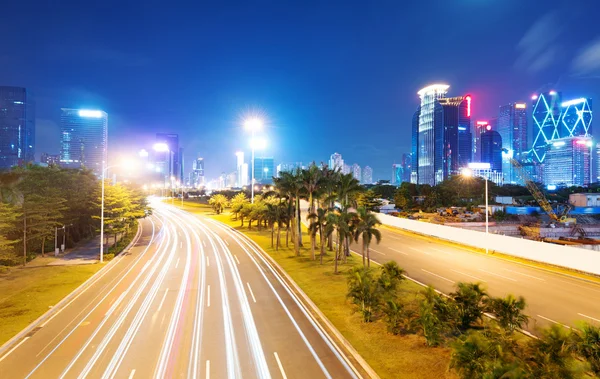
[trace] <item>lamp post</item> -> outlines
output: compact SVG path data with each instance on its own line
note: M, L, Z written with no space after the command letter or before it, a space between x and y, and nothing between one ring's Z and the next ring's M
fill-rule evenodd
M255 139L255 132L263 128L263 121L258 118L252 118L244 121L244 127L251 132L251 167L251 203L255 202L254 201L254 187L255 165L255 150L257 147L257 142Z
M485 176L483 176L485 183L485 235L486 233L485 240L485 244L486 254L490 253L489 252L488 240L489 230L489 219L488 196L488 179L486 174ZM463 169L462 171L462 175L466 177L472 177L474 172L470 169Z

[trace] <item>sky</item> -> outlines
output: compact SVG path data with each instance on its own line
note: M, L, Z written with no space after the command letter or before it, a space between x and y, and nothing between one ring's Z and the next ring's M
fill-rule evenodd
M58 153L60 107L103 109L109 114L109 162L134 155L142 148L151 149L156 132L177 132L185 152L186 172L196 156L204 156L207 177L235 170L235 151L242 150L249 154L249 135L243 128L243 119L256 115L265 119L264 137L269 146L256 156L273 156L277 162L325 162L333 152L340 152L347 163L372 166L375 179L391 179L391 164L400 162L403 152L410 152L411 119L419 101L416 91L429 84L440 82L450 85L449 96L472 94L474 119L488 119L497 115L498 105L518 101L528 101L534 92L551 89L562 91L565 98L587 97L600 98L600 26L596 23L600 8L599 0L500 0L312 1L173 2L155 1L133 2L29 1L4 2L0 14L0 85L24 86L33 92L36 100L36 152Z

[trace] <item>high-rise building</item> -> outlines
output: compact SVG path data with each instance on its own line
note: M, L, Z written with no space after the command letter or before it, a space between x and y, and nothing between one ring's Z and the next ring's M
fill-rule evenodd
M238 173L239 172L235 171L227 175L227 187L229 188L233 188L237 186L238 184Z
M107 131L108 117L106 112L99 110L90 110L61 108L61 151L60 164L65 167L74 168L88 168L100 176L107 161Z
M354 178L360 182L362 178L361 171L362 171L360 165L359 165L356 163L355 162L352 166L352 174Z
M244 162L245 164L244 157L244 152L239 151L237 152L236 153L236 160L237 182L236 186L241 187L247 185L247 175L244 175ZM246 181L243 180L246 179Z
M351 172L351 166L345 163L344 163L342 167L342 173L345 174L350 174Z
M481 135L486 132L488 125L491 131L491 127L488 121L476 121L474 126L473 145L473 162L482 162L481 157Z
M502 169L506 183L521 183L522 181L517 171L510 161L511 157L519 161L524 160L525 153L528 151L527 130L527 115L525 103L518 102L508 104L500 107L497 124L497 130L502 140L502 147L504 151L503 158L503 165Z
M287 163L281 163L276 166L276 177L280 177L281 173L284 172L294 172L299 169L303 168L302 162L289 162Z
M404 172L403 165L401 164L393 164L392 167L392 173L391 184L395 185L399 185L403 180Z
M183 150L179 148L179 139L178 134L170 133L157 133L155 143L164 144L168 147L162 151L154 151L155 163L167 182L173 177L175 181L183 179L183 167L182 156Z
M270 157L263 157L259 158L256 158L254 163L255 167L254 178L256 183L265 184L272 184L276 172L275 171L274 158Z
M0 170L23 164L34 161L35 143L35 105L33 97L29 91L20 87L0 86Z
M500 135L497 131L491 130L490 126L490 130L486 130L481 136L481 162L485 163L489 163L491 171L498 172L502 172L502 139Z
M596 144L596 155L595 159L596 165L596 178L595 182L600 182L600 142Z
M329 168L333 170L337 169L341 171L342 169L343 171L344 162L342 158L342 155L336 152L337 153L332 154L329 161Z
M401 181L402 182L411 182L412 168L412 161L413 161L411 153L403 153L402 158L402 163L403 175Z
M205 185L204 163L204 159L200 157L199 157L193 161L192 168L192 181L191 185L197 188L202 186Z
M563 95L559 92L553 91L532 96L533 103L532 108L533 130L533 137L532 150L535 160L540 163L544 162L548 144L552 140L561 138L560 131L561 100Z
M420 105L415 113L414 113L412 121L411 151L411 163L410 180L409 178L410 183L417 184L418 182L418 168L419 146L419 129L420 109Z
M448 85L435 84L422 89L418 92L421 102L418 112L418 127L414 123L417 113L413 119L413 152L416 150L418 157L416 170L417 174L417 183L435 185L453 175L459 174L462 168L467 166L472 159L471 114L471 103L472 99L470 95L446 98ZM417 145L415 150L414 141L414 135L415 127L418 128Z
M580 98L561 102L561 115L560 119L561 123L560 133L561 137L592 136L592 100L589 98Z
M41 157L40 162L49 166L52 165L59 165L60 163L60 154L52 155L52 154L45 153L45 152L41 154Z
M365 184L372 184L373 182L373 172L371 167L369 166L365 166L362 173L362 183Z
M591 137L569 137L552 140L547 146L544 163L544 185L584 186L590 184L590 159L592 143Z

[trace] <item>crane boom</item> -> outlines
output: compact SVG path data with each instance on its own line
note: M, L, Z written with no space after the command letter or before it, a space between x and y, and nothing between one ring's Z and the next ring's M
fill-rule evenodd
M515 159L511 158L510 160L511 164L515 167L523 179L527 188L543 210L549 215L551 219L557 222L560 222L560 218L556 214L550 204L546 198L536 185L531 178L523 168L521 164Z

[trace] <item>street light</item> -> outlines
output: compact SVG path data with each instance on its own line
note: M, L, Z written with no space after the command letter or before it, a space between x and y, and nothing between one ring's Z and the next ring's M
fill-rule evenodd
M106 167L103 167L102 172L101 195L101 223L100 240L101 238L100 245L100 263L104 262L103 261L104 236L104 207L105 185L106 173L110 168L119 167L133 167L134 163L130 161L125 161L118 164L111 165Z
M263 121L257 117L248 119L244 123L244 127L251 132L251 158L252 162L251 175L251 187L252 185L251 194L251 202L254 203L254 185L255 163L255 149L257 148L257 144L255 138L255 132L263 128Z
M488 203L488 179L486 175L483 176L483 177L485 181L485 227L486 239L485 237L486 244L485 242L486 248L486 254L488 254L489 250L488 245L489 223L489 219L488 212L489 214ZM473 171L470 169L466 168L462 170L462 175L466 177L473 177Z

